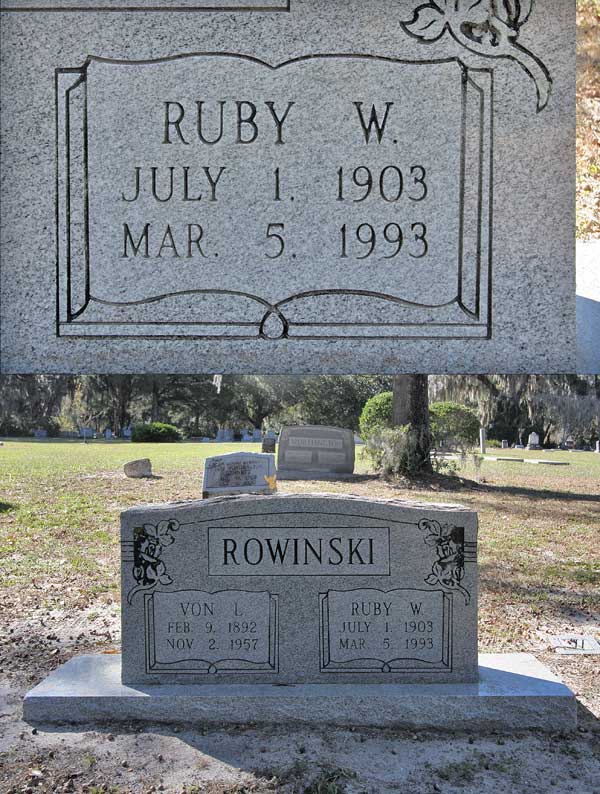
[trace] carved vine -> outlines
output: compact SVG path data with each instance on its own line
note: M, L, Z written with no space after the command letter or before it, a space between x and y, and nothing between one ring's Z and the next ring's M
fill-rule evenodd
M448 34L469 51L485 57L504 58L515 61L535 82L537 93L537 108L539 112L545 108L549 100L552 88L552 79L547 68L541 60L518 42L521 29L530 17L535 0L430 0L417 6L411 20L400 23L408 35L427 43L433 43Z
M147 524L134 528L134 563L132 571L133 577L137 584L127 595L127 602L131 604L134 595L141 591L152 591L158 584L167 585L172 583L172 578L168 575L165 562L161 559L164 547L172 544L175 539L172 533L178 530L180 525L175 519L161 521L157 525Z
M464 529L451 524L440 524L437 520L423 519L418 524L420 530L425 531L424 541L426 545L435 548L437 559L432 566L432 573L423 580L430 586L440 586L443 590L450 592L459 591L463 596L466 604L470 603L470 592L460 584L464 576Z

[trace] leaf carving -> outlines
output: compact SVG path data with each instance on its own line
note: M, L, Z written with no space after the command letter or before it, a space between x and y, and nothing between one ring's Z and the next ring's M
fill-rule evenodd
M517 0L494 0L494 12L496 17L508 25L513 25L514 19L519 13L515 11L515 7L517 4Z
M446 20L443 12L436 3L431 2L416 8L414 18L409 22L405 23L404 27L411 35L431 42L436 40L442 36L446 27Z
M520 10L519 17L517 21L518 28L527 22L532 12L533 8L533 0L520 0Z
M527 20L531 13L533 0L494 0L493 5L493 12L498 18L517 31Z

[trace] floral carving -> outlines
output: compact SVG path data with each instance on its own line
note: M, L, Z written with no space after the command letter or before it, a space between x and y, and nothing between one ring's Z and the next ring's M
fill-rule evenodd
M430 586L439 586L447 592L459 591L463 596L466 604L470 603L470 593L460 583L464 576L464 529L450 524L440 524L437 520L423 519L419 522L419 529L425 532L424 541L428 546L436 548L437 559L432 566L432 573L423 580Z
M545 108L550 98L552 81L549 71L542 61L518 42L521 29L530 16L535 0L431 0L415 7L412 19L401 23L404 30L413 37L429 44L449 34L462 46L471 52L486 57L513 59L534 81L536 86L538 112Z
M161 559L164 547L171 545L175 539L172 533L179 529L179 524L175 519L161 521L156 525L148 524L134 528L134 562L132 573L137 585L128 593L127 600L130 604L136 592L153 590L158 584L169 585L174 580L168 575L165 562Z

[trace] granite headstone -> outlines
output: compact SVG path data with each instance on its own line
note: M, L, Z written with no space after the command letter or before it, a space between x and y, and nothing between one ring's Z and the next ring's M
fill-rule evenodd
M577 725L577 703L572 691L530 654L477 654L477 514L461 507L321 495L237 496L202 501L132 508L121 515L122 607L122 655L100 653L72 658L25 695L23 718L36 724L89 723L171 723L196 725L303 724L473 731L537 729L572 732Z
M276 439L268 436L263 438L261 448L263 453L275 454L276 450Z
M257 453L241 452L210 457L206 459L204 467L202 493L204 498L234 494L250 493L261 494L270 494L276 491L276 480L275 459L273 455Z
M207 372L382 373L575 372L577 365L574 259L575 0L441 2L366 0L180 0L1 0L3 221L0 372L49 372Z
M352 474L354 470L355 455L354 434L348 429L324 426L290 426L282 428L279 437L277 466L279 479L290 479L318 477L329 477Z
M465 682L477 680L477 513L460 507L320 495L236 497L129 509L122 514L121 532L123 609L122 614L123 682L139 684L184 682L292 684L306 682L342 683Z

